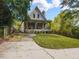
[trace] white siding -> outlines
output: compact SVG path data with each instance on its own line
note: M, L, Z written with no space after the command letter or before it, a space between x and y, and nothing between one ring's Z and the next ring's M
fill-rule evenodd
M30 13L30 18L36 20L45 20L38 10L34 9L36 10L32 11L32 13ZM35 18L33 18L33 14L35 14ZM39 17L38 19L38 15L39 13Z

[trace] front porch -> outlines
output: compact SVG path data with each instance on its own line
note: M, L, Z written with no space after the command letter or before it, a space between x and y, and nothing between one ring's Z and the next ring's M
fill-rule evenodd
M46 25L45 27L46 23L36 22L28 22L27 25L27 29L45 29Z
M31 33L44 32L50 32L51 31L49 27L48 26L48 22L42 21L28 21L27 24L26 28L27 27L26 31L27 33Z
M48 25L48 21L42 20L28 20L26 24L26 32L29 33L44 32L50 32L51 30L49 26ZM24 32L24 22L23 24L20 30L22 31L20 32Z

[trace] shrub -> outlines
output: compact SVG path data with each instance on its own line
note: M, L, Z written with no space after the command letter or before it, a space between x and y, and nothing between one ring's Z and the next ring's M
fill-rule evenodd
M74 29L72 31L73 36L77 38L79 38L79 27L74 27Z

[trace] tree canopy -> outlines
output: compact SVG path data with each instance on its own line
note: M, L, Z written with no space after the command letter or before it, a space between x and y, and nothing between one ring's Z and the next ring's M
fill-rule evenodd
M65 35L70 36L74 35L74 36L78 37L79 33L79 10L68 10L70 9L62 11L59 15L58 13L58 15L54 20L52 23L52 28L53 32L59 33Z
M22 21L27 20L27 16L28 18L27 13L30 8L30 5L32 0L0 0L0 18L1 22L0 20L0 25L5 26L3 25L7 26L5 25L11 25L13 23L13 19L17 19L22 20ZM2 19L2 20L1 21L1 19Z
M30 5L32 0L4 0L5 2L8 6L10 10L13 17L17 19L24 20L27 18L27 12L30 8Z
M63 0L62 4L61 2L62 6L62 7L67 6L69 6L71 8L79 8L79 0Z
M0 26L9 26L11 23L11 13L8 7L4 2L3 0L0 0Z

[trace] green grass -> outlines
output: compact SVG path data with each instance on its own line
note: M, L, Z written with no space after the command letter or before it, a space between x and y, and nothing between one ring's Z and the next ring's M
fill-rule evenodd
M78 48L79 46L79 39L72 38L59 35L53 34L38 34L33 38L36 43L40 46L46 48L54 49L58 49L71 48Z

